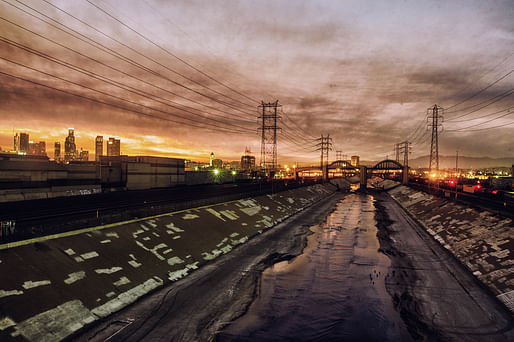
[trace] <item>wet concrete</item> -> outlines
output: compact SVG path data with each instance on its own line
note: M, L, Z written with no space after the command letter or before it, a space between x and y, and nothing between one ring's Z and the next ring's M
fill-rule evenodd
M267 340L324 341L330 340L359 341L409 341L411 338L399 313L395 309L384 282L391 263L388 257L379 251L380 247L376 228L374 200L370 194L351 194L338 203L336 207L323 224L311 227L314 232L308 239L308 244L303 254L290 261L283 261L268 268L262 275L258 296L245 315L232 323L217 336L217 341L258 341Z

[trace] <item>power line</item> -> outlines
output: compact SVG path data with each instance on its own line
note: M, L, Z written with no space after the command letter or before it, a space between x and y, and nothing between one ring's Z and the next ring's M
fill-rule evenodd
M8 76L34 84L39 86L48 88L57 91L71 95L105 105L120 109L126 111L153 118L161 120L180 124L202 129L213 130L213 129L208 127L202 126L195 124L184 122L162 117L132 109L128 108L115 104L103 101L98 99L57 88L32 80L27 79L22 77L13 75L5 72L0 71L0 75L1 74ZM241 131L221 127L218 128L227 133L248 133ZM74 84L75 83L57 77L57 78L70 83ZM38 71L32 68L28 67L28 68L41 73L46 74L40 71ZM86 86L78 85L77 85L88 89ZM0 57L2 59L12 62L2 57ZM171 113L163 112L166 114L170 114ZM14 62L14 64L20 64L18 63ZM97 91L92 89L90 90Z
M209 48L204 45L201 44L180 28L177 24L170 21L169 17L167 17L163 16L161 11L159 11L149 3L145 0L143 0L146 6L153 10L156 13L163 19L174 26L192 41L204 50L206 50L209 54L215 58L219 58L219 57L209 50ZM243 94L236 91L235 92L248 99L254 102L259 103L259 101L255 99L249 97ZM266 94L267 96L272 97L270 94ZM246 80L248 80L249 79L243 76ZM238 74L237 76L241 76L243 75ZM47 0L42 0L45 1Z
M463 109L451 111L450 113L454 113L464 111L481 105L490 101L492 101L491 102L482 107L479 108L469 112L465 114L460 115L452 119L457 119L475 112L488 106L499 101L508 96L514 93L514 88L512 88L498 95L497 95L490 99L485 100L481 102L467 107Z
M482 131L499 128L506 127L512 125L514 125L514 121L509 123L495 126L491 127L487 127L485 128L462 131L452 131L452 133L462 133L473 132Z
M118 18L117 18L98 5L94 3L89 0L84 0L114 20L130 30L143 39L155 46L162 51L178 60L199 73L217 83L234 92L247 98L247 96L240 93L236 90L228 86L202 71L189 63L183 59L172 53L168 50L159 45L149 38L145 36ZM173 72L183 77L208 89L221 95L231 99L234 101L244 105L253 106L249 104L244 103L233 98L218 92L212 89L200 84L195 81L184 76L176 71L172 71ZM256 100L250 99L251 100L258 103ZM172 70L167 68L167 69L171 71Z
M13 41L0 35L0 40L10 45L60 65L85 75L106 83L138 95L150 99L167 106L186 112L204 119L218 121L206 116L202 115L180 107L178 105L195 110L199 110L195 108L181 105L171 100L160 97L135 88L112 79L95 73L89 70L84 69L72 64L50 56L44 53ZM217 117L221 117L220 114L206 113ZM249 123L251 122L238 119L236 120L245 123ZM177 104L175 105L170 104L163 101L165 101ZM227 123L229 125L233 124Z
M307 131L303 128L295 121L290 118L289 115L282 110L281 111L281 112L286 119L287 119L295 125L298 132L307 136L313 139L317 139L316 136L312 135L311 133Z
M477 92L461 101L447 108L448 109L454 108L455 107L475 97L496 84L507 77L513 73L514 73L514 68L507 73L491 83L485 87L481 89ZM447 111L446 113L453 112L451 111Z
M465 127L457 129L451 130L445 130L449 132L461 131L484 124L497 120L506 116L514 114L514 112L511 112L504 114L495 118L482 122Z
M83 39L32 14L17 6L10 3L5 0L2 1L23 12L56 29L68 35L108 54L112 56L120 59L149 73L173 84L195 93L210 100L242 113L253 116L253 114L235 107L230 104L203 93L171 79L158 72L151 69L97 42L92 40L88 37L51 18L27 5L23 4L26 7L53 21L84 38ZM154 85L142 80L139 78L129 74L87 55L44 36L21 25L2 17L0 17L3 20L21 29L31 33L41 38L90 60L94 61L99 64L149 85L171 93L176 96L191 102L216 110L214 107L206 105L197 101ZM140 53L112 37L94 28L98 32L126 47L145 58L159 65L157 61ZM86 25L83 21L63 11L75 19ZM88 27L92 27L88 23ZM160 65L165 68L167 66Z
M470 119L458 120L451 120L453 119L447 120L447 122L454 123L463 122L467 122L484 118L490 116L506 111L508 111L514 108L514 107L509 107L495 112L484 115L474 118Z

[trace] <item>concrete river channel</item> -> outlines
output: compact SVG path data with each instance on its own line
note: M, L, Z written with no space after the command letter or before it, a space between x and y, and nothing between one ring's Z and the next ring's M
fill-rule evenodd
M273 265L263 272L257 296L247 313L232 323L217 337L217 341L253 341L286 340L323 341L327 340L350 341L407 341L412 340L398 311L394 309L392 300L385 287L385 278L389 271L391 263L388 257L379 251L380 246L377 234L374 200L371 195L350 194L338 202L335 209L326 219L324 223L310 227L314 233L308 237L308 242L303 254L289 261L283 261Z
M274 227L251 239L244 245L208 264L182 279L153 293L73 338L80 341L255 341L514 341L513 315L459 263L386 193L371 191L367 193L336 193L328 196Z

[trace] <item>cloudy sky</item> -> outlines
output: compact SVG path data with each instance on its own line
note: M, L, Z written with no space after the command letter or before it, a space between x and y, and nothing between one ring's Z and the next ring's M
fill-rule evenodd
M319 158L314 139L329 133L333 140L332 160L336 150L368 160L378 160L393 156L393 144L407 140L412 142L412 157L429 154L431 133L426 126L427 109L435 104L444 108L444 121L439 143L440 154L476 156L513 157L514 153L514 6L513 0L499 1L407 1L324 1L256 0L252 1L162 0L50 0L34 1L0 0L0 147L11 150L13 132L28 132L33 141L46 141L49 155L53 155L53 142L65 140L67 128L74 127L78 145L93 152L94 136L120 137L123 153L185 157L205 161L211 151L224 160L238 159L247 147L260 157L259 103L277 101L281 104L278 141L279 162L314 162Z

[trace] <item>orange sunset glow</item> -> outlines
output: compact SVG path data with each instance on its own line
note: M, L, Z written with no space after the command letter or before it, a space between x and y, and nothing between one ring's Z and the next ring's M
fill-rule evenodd
M380 160L391 154L393 144L406 139L412 141L412 158L429 154L430 135L426 123L426 109L436 103L445 109L444 133L440 137L440 154L454 154L457 149L467 156L496 158L514 155L512 140L514 99L512 14L513 8L509 2L453 1L446 3L431 1L420 3L357 1L284 1L234 2L228 7L217 1L127 1L122 4L112 1L13 1L1 2L0 39L0 147L6 151L12 149L14 133L27 132L33 141L45 141L50 157L55 142L64 140L67 128L75 128L78 148L87 149L94 157L94 139L97 135L120 138L122 154L168 156L206 161L211 151L224 160L238 160L247 147L259 158L261 144L259 110L260 103L279 101L281 107L277 138L279 163L305 162L314 163L320 159L315 140L329 133L333 141L333 153L340 150L346 155L360 155L363 160Z

